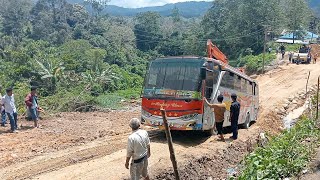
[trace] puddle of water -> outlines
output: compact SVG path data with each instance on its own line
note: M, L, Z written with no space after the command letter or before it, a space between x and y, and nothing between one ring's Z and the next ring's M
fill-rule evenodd
M289 129L294 126L294 125L303 113L309 106L310 100L306 100L306 101L303 106L300 107L290 112L289 113L283 120L284 126L287 129Z

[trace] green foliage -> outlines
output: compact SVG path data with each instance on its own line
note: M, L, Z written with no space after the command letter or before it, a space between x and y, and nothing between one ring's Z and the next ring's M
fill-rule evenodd
M121 100L125 98L122 97L117 95L111 94L105 94L107 95L102 95L98 97L97 98L97 103L100 107L112 109L119 109L121 106Z
M25 90L20 90L24 84L27 89L32 85L39 86L44 103L40 103L50 110L86 110L81 108L86 104L92 106L101 103L104 107L107 101L98 102L96 97L104 96L108 93L115 97L136 98L139 94L149 61L158 57L187 55L206 56L206 40L211 37L229 58L238 60L232 62L236 67L245 65L250 72L258 71L261 66L261 56L245 56L251 54L255 55L260 53L263 45L263 24L281 28L289 26L283 5L276 0L265 1L257 0L216 0L214 6L209 10L204 18L186 19L182 17L184 2L170 8L171 17L161 17L157 12L146 12L139 14L134 18L105 16L101 14L104 7L108 4L109 0L91 0L86 1L91 6L92 14L87 11L85 7L79 4L69 4L67 0L39 0L35 2L27 0L1 0L0 8L0 82L3 87L19 87L16 96L25 96ZM266 64L274 58L267 56ZM273 29L274 33L278 33L278 29ZM206 2L205 9L209 6ZM18 105L23 107L23 102Z
M302 46L299 44L287 44L286 46L285 44L286 50L287 51L294 52L298 52L300 47Z
M245 167L243 171L239 177L239 180L262 179L281 179L298 175L306 166L312 155L315 147L320 140L320 130L316 126L316 122L305 117L304 117L291 129L286 131L278 137L274 137L267 146L266 148L258 148L252 153L246 157L244 163Z
M55 94L51 96L44 97L40 97L39 102L41 103L39 103L41 107L48 111L54 112L58 112L79 111L90 111L97 103L96 99L87 92L89 91L83 90L83 87L79 86L80 87L75 87L70 90L65 89L63 88L59 88Z
M261 0L218 0L214 2L214 6L209 10L202 21L202 25L206 33L206 37L210 38L214 37L213 42L217 44L221 48L224 53L228 55L229 59L237 59L245 50L249 48L253 50L253 54L259 54L263 51L264 37L264 33L265 29L272 30L271 36L280 34L285 29L293 30L306 29L307 26L310 9L304 0L298 0L294 3L295 0L267 0L269 1Z
M256 56L254 55L250 55L242 57L240 59L238 66L245 66L246 70L246 72L251 73L255 73L261 70L263 63L263 54L261 54ZM267 65L269 64L276 59L276 55L274 54L270 54L266 53L265 58L265 65Z
M141 94L142 88L133 88L135 89L130 88L129 89L123 90L119 90L113 93L113 94L117 95L126 99L139 99Z
M19 114L22 114L26 112L25 99L26 95L30 93L30 86L25 82L19 82L18 84L17 82L13 88L13 93L15 97L15 99L17 110Z
M158 13L152 12L145 12L147 13L142 13L138 15L137 14L137 19L138 23L136 24L134 28L134 32L136 36L136 40L137 46L138 49L143 51L154 50L157 45L162 38L160 31L160 16Z

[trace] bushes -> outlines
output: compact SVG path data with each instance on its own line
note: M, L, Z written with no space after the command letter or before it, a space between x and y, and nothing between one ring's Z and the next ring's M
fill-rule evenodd
M312 155L314 149L320 139L320 130L316 126L316 122L303 117L293 128L285 132L281 135L272 139L266 148L259 148L245 158L244 164L245 166L242 173L239 178L239 180L260 179L282 179L284 178L298 175L306 166Z
M71 90L61 89L58 90L54 95L38 99L41 101L39 103L45 110L61 112L76 111L88 111L92 110L97 103L95 98L88 93L91 93L80 89L80 87Z
M263 61L263 54L261 54L256 56L252 55L245 56L240 59L240 62L245 62L246 71L249 73L255 73L261 70L262 69ZM266 54L265 57L265 65L267 65L271 63L272 61L276 59L276 55L274 54Z

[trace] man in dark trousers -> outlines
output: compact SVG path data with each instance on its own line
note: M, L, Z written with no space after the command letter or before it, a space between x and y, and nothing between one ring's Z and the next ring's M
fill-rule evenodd
M213 114L214 112L215 119L215 123L217 131L221 141L225 141L223 134L223 130L224 116L226 110L226 106L224 102L223 104L223 99L224 99L223 95L219 95L217 99L218 101L218 103L216 104L210 104L206 98L204 98L206 103L207 103L210 108L212 108Z
M240 104L241 103L237 102L237 95L233 93L231 96L233 102L232 103L230 109L230 117L229 121L231 122L231 126L233 134L234 135L229 138L236 140L238 137L238 121L240 110Z
M38 122L39 110L40 108L38 103L37 92L37 87L33 87L35 86L31 87L31 92L27 95L25 99L25 103L28 108L29 113L30 111L31 118L34 122L34 126L35 128L39 128Z

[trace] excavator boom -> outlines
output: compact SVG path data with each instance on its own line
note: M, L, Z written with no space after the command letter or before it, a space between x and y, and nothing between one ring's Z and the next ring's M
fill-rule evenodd
M209 39L207 42L207 48L208 54L208 58L214 58L221 61L226 64L228 64L228 60L225 54L223 54L217 46L213 44L211 40Z

